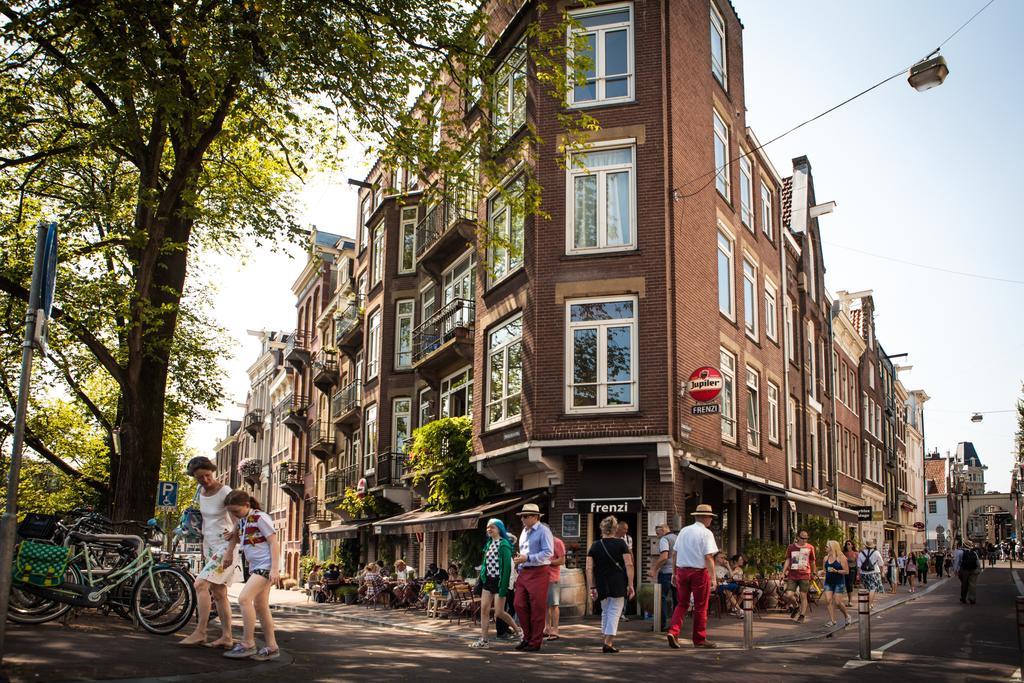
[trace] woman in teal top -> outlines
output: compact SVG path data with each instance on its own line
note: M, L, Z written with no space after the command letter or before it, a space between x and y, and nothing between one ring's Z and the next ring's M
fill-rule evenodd
M487 633L491 606L493 601L495 622L500 619L506 623L512 631L521 634L512 618L504 609L511 577L514 540L508 533L503 523L497 519L490 519L486 526L487 538L479 579L481 587L481 637L470 645L475 648L488 647Z

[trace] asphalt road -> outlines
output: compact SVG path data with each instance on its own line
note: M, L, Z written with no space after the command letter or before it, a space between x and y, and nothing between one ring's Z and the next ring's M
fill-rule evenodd
M698 676L725 681L802 681L832 677L865 683L885 680L916 681L1009 681L1019 663L1016 639L1014 597L1019 593L1008 568L984 571L978 585L978 605L959 604L957 583L951 582L928 595L875 616L872 621L873 649L885 649L880 661L864 664L856 660L858 641L856 626L829 639L753 651L670 650L663 640L651 634L632 634L622 639L622 653L602 655L596 627L593 639L564 639L535 654L517 654L505 643L484 651L468 649L465 641L287 614L277 616L279 640L286 656L274 663L233 662L208 649L179 647L175 637L157 637L133 631L123 622L87 617L69 626L8 627L10 656L2 670L14 681L126 680L279 682L284 681L491 681L550 680L624 681Z

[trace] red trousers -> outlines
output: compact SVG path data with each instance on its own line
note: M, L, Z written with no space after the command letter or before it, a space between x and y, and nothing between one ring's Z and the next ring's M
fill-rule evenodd
M546 618L548 586L550 581L550 571L547 566L522 568L516 581L514 603L517 617L524 633L523 640L532 646L540 647L543 641L543 634Z
M677 589L677 603L667 633L678 636L690 603L690 596L692 593L694 602L693 617L693 644L698 645L707 640L707 615L710 592L710 576L706 568L687 568L675 567L675 574Z

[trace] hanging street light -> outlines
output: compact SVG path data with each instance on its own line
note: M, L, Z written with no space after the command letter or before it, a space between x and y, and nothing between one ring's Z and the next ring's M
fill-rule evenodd
M915 90L922 92L942 84L950 72L943 56L939 55L922 60L910 68L908 81Z

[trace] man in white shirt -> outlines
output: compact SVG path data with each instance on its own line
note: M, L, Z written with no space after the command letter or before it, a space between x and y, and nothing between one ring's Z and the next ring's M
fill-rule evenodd
M671 555L671 562L674 569L672 584L677 590L677 602L670 625L666 633L670 647L678 649L680 645L678 637L692 594L694 606L693 613L693 642L695 647L716 648L716 644L707 640L707 613L714 570L714 555L720 550L709 527L715 515L710 505L700 503L693 515L695 522L680 531Z
M653 559L650 571L650 577L657 580L661 586L662 594L662 610L661 614L662 622L659 626L659 630L665 630L669 618L677 603L676 589L672 586L672 578L676 572L670 558L677 539L677 534L673 533L668 523L663 523L657 527L656 531L658 538L658 555Z

